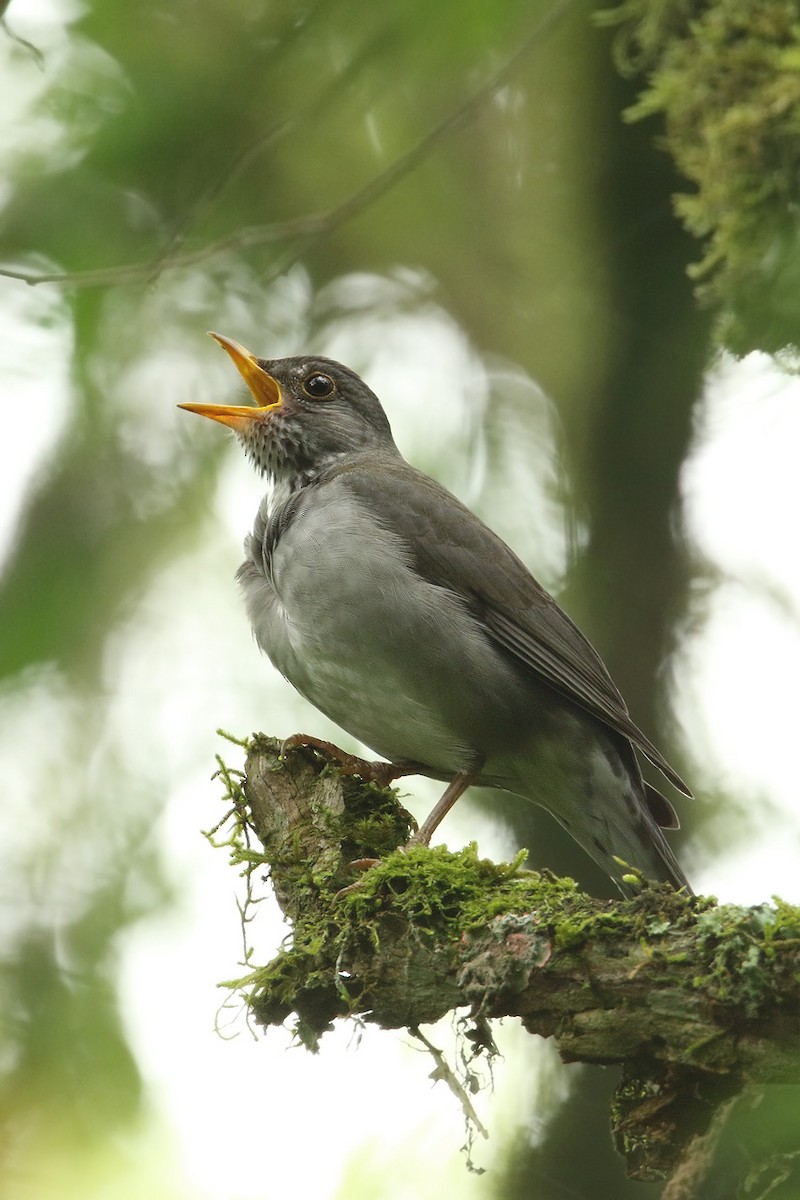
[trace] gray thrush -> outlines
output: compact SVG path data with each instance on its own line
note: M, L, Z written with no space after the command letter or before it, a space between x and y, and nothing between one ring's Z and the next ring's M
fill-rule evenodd
M452 804L472 784L503 789L546 808L627 894L630 866L652 879L690 888L661 830L679 826L671 804L643 780L635 749L656 765L675 788L690 796L687 786L632 721L624 701L594 648L504 542L448 491L402 459L379 399L351 369L324 357L257 358L233 340L212 334L233 360L255 399L255 406L180 405L231 427L270 488L258 511L238 575L257 642L281 673L316 707L387 761L385 779L413 771L448 781L445 793L414 839L425 844Z

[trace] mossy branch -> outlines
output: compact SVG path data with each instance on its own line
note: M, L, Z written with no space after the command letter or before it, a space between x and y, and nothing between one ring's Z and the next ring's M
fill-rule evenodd
M706 1131L718 1106L750 1082L798 1081L797 1035L800 1006L800 912L784 904L744 908L684 897L665 885L647 885L635 899L602 902L580 893L573 882L522 870L521 861L500 866L478 858L474 845L454 854L442 848L401 850L413 823L393 793L349 777L311 751L300 749L281 759L279 742L257 735L249 745L243 783L232 788L236 828L255 835L263 849L255 851L250 837L232 837L233 858L251 872L267 866L278 902L292 925L291 944L270 963L237 981L257 1022L268 1027L295 1015L298 1036L313 1049L336 1017L357 1016L387 1029L416 1028L462 1006L481 1024L491 1017L518 1016L530 1032L555 1039L564 1060L624 1066L613 1117L615 1136L632 1172L642 1178L663 1178L681 1161L690 1143ZM379 864L360 874L351 865L363 858L380 858Z

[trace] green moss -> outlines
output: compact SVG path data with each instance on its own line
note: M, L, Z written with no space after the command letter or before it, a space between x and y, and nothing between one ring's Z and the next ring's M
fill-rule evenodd
M522 854L511 864L496 864L478 857L475 843L453 854L443 847L414 847L389 853L363 877L358 888L343 897L345 919L360 924L390 909L421 931L426 931L449 938L501 911L529 903L530 879L540 877L517 874L526 855Z
M297 1037L312 1048L335 1016L353 1016L363 1010L375 981L362 971L357 985L337 969L360 954L366 962L380 946L386 924L409 930L413 941L450 947L455 956L463 938L495 921L497 938L505 936L501 925L512 913L529 914L542 934L552 920L587 901L569 880L544 880L541 876L520 870L524 854L511 864L497 864L479 858L474 844L452 854L444 848L413 847L406 851L395 850L363 874L352 889L321 896L293 927L292 946L268 965L235 982L260 1023L268 1024L284 1020L291 1010L298 1014Z
M724 905L711 907L697 916L697 924L700 934L697 957L701 968L692 983L718 1000L736 1007L748 1017L758 1017L767 1003L772 1003L782 990L774 970L777 943L800 945L800 911L776 898L775 908L765 905L752 908ZM787 991L798 975L797 955L792 962L787 956L782 959Z
M314 822L330 830L333 850L321 860L304 861L297 832L284 844L261 851L250 822L240 773L220 764L219 775L224 782L228 824L207 835L225 849L248 883L241 921L246 945L252 905L262 898L259 886L268 865L281 894L291 895L292 935L275 959L226 984L242 995L260 1024L280 1023L294 1012L297 1038L312 1049L337 1016L354 1016L370 1007L380 980L372 977L375 952L388 940L405 957L431 944L441 956L442 978L455 979L461 963L474 957L476 939L485 939L489 967L486 979L475 973L474 988L495 990L523 986L532 965L543 965L553 952L578 953L587 943L638 944L650 961L663 967L663 995L679 1006L684 989L700 989L721 1003L739 1007L748 1016L758 1016L775 995L775 960L788 943L800 943L800 912L782 901L752 909L716 905L713 898L695 898L637 878L638 894L625 901L599 901L580 892L573 881L524 870L524 852L507 865L480 858L475 843L453 853L443 847L395 849L407 839L411 820L391 790L380 791L351 779L341 780L344 812L314 810ZM347 867L350 857L361 858L367 849L381 859L358 876ZM694 978L684 985L670 968L685 963L690 953L695 966ZM780 954L788 992L798 958ZM430 982L431 958L420 962L423 990ZM244 961L249 967L254 954L248 946ZM510 952L494 955L494 942Z
M355 992L337 976L336 967L361 952L367 955L380 947L386 920L395 920L411 931L414 940L456 949L466 947L473 933L505 944L511 935L524 934L525 957L508 959L509 970L525 976L528 957L580 949L586 942L629 935L646 936L648 921L672 924L675 916L664 917L662 905L672 905L686 919L690 903L667 888L645 889L641 898L618 904L596 900L580 892L573 881L548 877L521 869L524 853L511 864L497 864L479 857L474 843L455 853L441 847L393 851L364 874L351 889L338 893L322 891L294 925L291 949L285 950L272 963L235 982L261 1023L284 1020L290 1010L300 1013L306 1044L311 1028L323 1033L335 1015L353 1015L362 1009L374 981L363 976ZM652 918L653 897L658 897L659 916Z
M676 211L692 234L706 243L703 255L691 269L699 300L719 308L718 340L738 355L757 348L771 352L800 345L800 223L798 219L798 164L800 160L800 14L795 0L708 0L629 0L596 16L600 23L619 27L614 49L620 70L629 75L646 71L648 81L639 99L625 114L631 122L656 115L663 118L663 144L692 188L675 196Z
M396 849L398 845L407 841L415 827L414 820L410 813L398 803L396 790L389 788L380 788L373 783L365 784L357 778L338 776L342 786L345 809L345 818L337 818L337 830L343 843L344 857L368 855L380 858ZM336 769L326 766L325 772Z

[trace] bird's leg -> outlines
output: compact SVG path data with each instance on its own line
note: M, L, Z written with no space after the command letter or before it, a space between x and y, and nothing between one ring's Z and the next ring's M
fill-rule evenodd
M390 762L366 760L346 752L331 742L311 735L299 733L291 736L283 741L281 749L281 756L292 750L306 747L314 749L324 756L333 759L344 774L358 776L366 782L374 782L381 788L386 787L395 779L408 774L421 774L426 772L422 765L410 761Z
M435 830L459 798L478 777L478 770L469 772L460 772L453 778L440 799L424 822L408 842L408 846L422 845L427 846Z

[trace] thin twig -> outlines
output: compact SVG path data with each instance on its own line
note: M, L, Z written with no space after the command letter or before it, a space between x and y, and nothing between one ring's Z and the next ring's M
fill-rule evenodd
M443 1080L462 1108L465 1118L485 1139L489 1137L488 1131L479 1118L463 1086L445 1058L444 1053L436 1047L422 1033L418 1025L410 1029L411 1034L421 1042L433 1058L436 1066L431 1078L435 1081Z
M475 115L485 101L503 87L522 61L541 40L550 33L574 5L577 0L558 0L531 33L494 73L453 111L405 153L376 175L339 205L319 213L238 231L193 250L178 253L163 262L163 251L149 261L75 272L48 272L34 273L0 267L0 276L22 281L32 286L47 283L61 283L78 288L98 287L148 281L155 273L192 266L229 250L240 250L253 246L298 239L300 243L286 249L267 274L266 282L271 281L299 259L313 245L358 215L420 165L432 152L437 145Z

